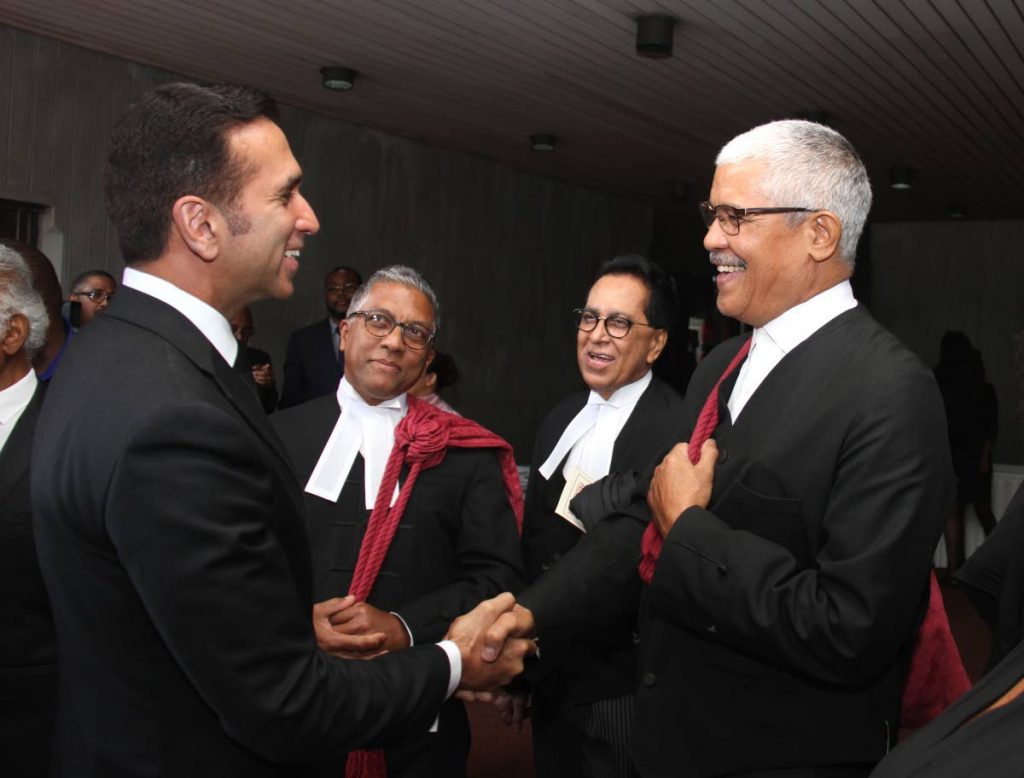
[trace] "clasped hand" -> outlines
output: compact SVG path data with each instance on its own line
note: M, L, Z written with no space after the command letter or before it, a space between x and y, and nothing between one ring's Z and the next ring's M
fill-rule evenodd
M494 691L506 684L522 672L524 659L537 651L533 640L534 624L531 612L515 603L515 598L508 592L484 601L471 611L455 620L450 627L445 639L452 640L459 647L463 664L458 696L466 700L490 700Z
M343 598L335 598L315 604L313 610L313 623L319 647L325 652L338 657L350 659L369 659L387 652L406 648L410 645L409 637L403 624L395 615L380 610L365 602L358 602L351 594Z

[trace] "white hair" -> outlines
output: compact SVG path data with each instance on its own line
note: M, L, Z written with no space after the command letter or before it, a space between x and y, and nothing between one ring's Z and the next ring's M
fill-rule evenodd
M0 245L0 337L6 336L12 318L16 313L25 316L28 321L29 332L24 345L24 349L30 359L44 343L49 323L49 318L41 296L33 289L31 272L25 260L14 250L6 246Z
M411 267L400 265L393 265L378 270L372 274L366 282L356 291L351 300L349 307L350 314L360 310L374 285L381 282L393 283L416 289L426 296L432 308L435 334L440 328L440 310L436 295L426 279L417 271Z
M842 235L838 248L839 256L852 267L855 261L856 247L866 221L872 198L871 185L864 165L853 146L839 133L824 125L802 120L781 120L762 125L738 136L724 146L717 157L716 166L757 160L767 167L758 186L764 195L776 206L828 210L838 215L842 227ZM806 216L798 213L789 215L790 223L794 224Z

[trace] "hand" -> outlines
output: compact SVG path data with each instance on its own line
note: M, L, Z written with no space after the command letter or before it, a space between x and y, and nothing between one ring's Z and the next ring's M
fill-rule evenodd
M521 733L524 720L529 717L528 694L501 690L493 695L493 702L501 715L503 721L507 726L511 726L516 733Z
M687 443L678 443L655 469L647 499L656 525L662 536L666 536L682 512L691 507L706 507L710 499L715 465L718 457L718 449L713 439L708 439L703 445L697 466L690 463Z
M372 658L384 652L385 636L381 633L366 635L350 635L339 632L335 629L330 620L333 615L355 604L355 598L350 595L343 598L335 598L313 605L313 624L319 648L323 651L339 658L352 659L365 659Z
M488 692L508 683L523 670L523 660L526 655L534 653L536 649L532 640L523 639L526 635L511 634L509 624L518 625L520 617L511 616L517 611L529 614L528 610L515 605L514 597L508 593L503 593L494 598L484 601L471 611L455 620L450 627L446 639L454 641L461 653L463 666L459 689L480 692ZM531 631L533 621L531 613L529 621ZM479 699L491 699L489 694Z
M252 373L254 381L259 385L271 385L275 382L271 363L266 364L253 366Z
M402 621L392 613L383 611L365 602L353 602L336 610L328 617L334 632L344 635L351 636L384 635L384 641L382 647L384 651L393 651L408 648L410 644L410 637Z

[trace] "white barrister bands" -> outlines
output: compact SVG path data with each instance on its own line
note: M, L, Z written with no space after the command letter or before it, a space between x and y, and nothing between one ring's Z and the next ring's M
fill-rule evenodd
M343 377L340 382L337 395L341 413L332 433L305 487L306 492L336 503L357 454L362 454L365 468L364 489L366 510L373 509L394 441L394 431L407 412L406 394L401 395L374 406L368 405ZM397 484L390 504L395 503L400 489Z

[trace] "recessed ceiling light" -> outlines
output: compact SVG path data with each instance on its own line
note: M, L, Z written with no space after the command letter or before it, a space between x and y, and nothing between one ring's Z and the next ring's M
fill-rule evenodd
M336 91L347 91L352 89L357 75L357 71L350 68L338 66L327 66L320 69L322 77L322 83L325 88Z
M559 140L558 136L551 134L531 134L529 137L532 149L539 152L553 152L558 144Z

